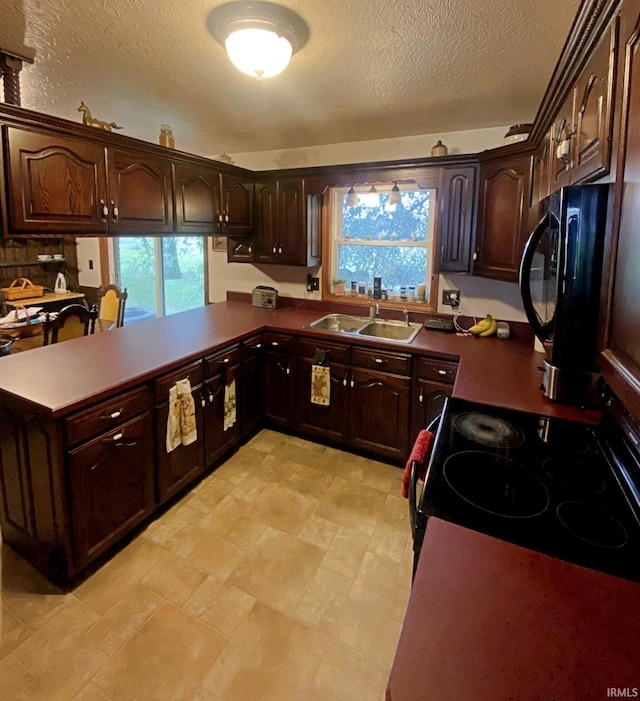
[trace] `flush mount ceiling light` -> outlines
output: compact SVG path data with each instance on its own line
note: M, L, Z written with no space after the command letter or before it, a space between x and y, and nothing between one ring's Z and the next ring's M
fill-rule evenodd
M298 51L307 41L309 34L308 28L303 19L290 9L265 1L249 1L240 0L215 7L209 14L207 20L208 30L217 41L226 48L230 60L239 70L249 75L260 79L274 76L282 72L288 64L292 55Z

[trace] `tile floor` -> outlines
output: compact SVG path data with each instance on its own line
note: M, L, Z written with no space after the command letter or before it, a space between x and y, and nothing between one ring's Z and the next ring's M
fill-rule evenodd
M46 582L7 546L2 546L0 606L0 700L95 701L381 701L409 596L411 573L411 545L406 501L400 497L401 469L282 434L266 430L255 437L75 590L65 595Z

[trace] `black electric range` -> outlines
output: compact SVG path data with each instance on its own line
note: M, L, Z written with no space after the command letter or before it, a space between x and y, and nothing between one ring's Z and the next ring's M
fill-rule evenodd
M629 437L635 435L619 422L610 420L608 429L452 399L447 402L439 423L422 491L418 498L418 513L414 531L414 549L418 554L429 516L434 516L567 561L640 582L640 465L635 447Z

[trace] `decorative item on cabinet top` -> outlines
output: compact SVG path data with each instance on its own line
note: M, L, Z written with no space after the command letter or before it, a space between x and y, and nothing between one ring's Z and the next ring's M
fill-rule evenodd
M108 131L115 129L122 129L122 127L113 122L108 122L93 118L89 109L82 101L77 111L84 113L82 119L84 125L89 126Z
M431 153L432 157L436 157L445 156L448 154L448 150L447 146L443 144L441 140L438 140L436 144L432 148Z

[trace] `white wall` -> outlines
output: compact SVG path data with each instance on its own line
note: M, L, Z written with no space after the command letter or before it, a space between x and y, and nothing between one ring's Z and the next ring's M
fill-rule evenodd
M99 239L95 237L77 237L77 243L78 279L79 285L86 287L93 287L98 288L101 284ZM90 268L92 263L93 269Z
M285 150L239 153L231 155L237 165L254 170L262 170L292 168L392 160L404 160L414 158L430 157L432 148L439 139L447 146L449 155L473 153L505 145L504 136L510 127L504 127L432 134L367 141L334 144Z
M459 311L465 315L483 318L488 313L498 319L508 321L527 321L521 299L519 286L515 283L498 281L462 274L439 275L439 297L438 312L451 313L453 308L441 304L442 289L456 289L460 290L461 305Z

